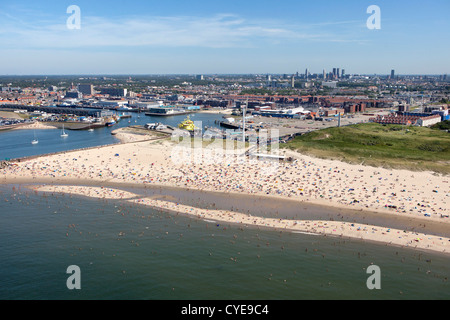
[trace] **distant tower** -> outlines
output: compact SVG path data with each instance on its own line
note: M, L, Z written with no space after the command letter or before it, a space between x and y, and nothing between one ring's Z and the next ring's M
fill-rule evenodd
M339 78L340 78L340 68L335 69L337 70L336 73L336 77Z
M341 76L343 79L345 75L345 69L342 69Z
M326 71L324 68L323 73L323 79L326 80L327 76L326 75Z
M291 82L291 87L294 88L295 86L295 75L292 75Z
M308 77L309 73L307 68L305 71L305 79L308 80Z
M395 70L391 70L391 74L390 78L393 79L395 78Z

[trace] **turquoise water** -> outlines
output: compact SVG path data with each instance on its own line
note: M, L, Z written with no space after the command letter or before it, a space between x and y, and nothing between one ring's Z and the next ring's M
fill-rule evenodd
M120 201L107 201L81 198L65 195L52 195L42 196L22 187L0 186L0 300L29 299L81 299L226 300L373 299L450 299L450 289L448 278L450 271L450 257L382 245L334 238L246 228L207 222L167 213ZM68 291L66 268L75 264L81 268L81 290ZM368 290L366 268L372 264L378 265L381 270L381 290Z
M159 122L167 125L176 126L187 117L184 115L165 117L154 117L146 116L142 113L129 113L132 117L131 119L127 118L121 120L115 126L98 128L94 132L84 131L77 131L65 130L70 135L66 138L61 138L61 130L26 130L0 131L0 160L18 158L45 154L83 148L92 147L116 143L120 141L110 134L111 132L119 128L134 125L142 125ZM189 115L193 121L201 121L204 126L217 127L214 120L223 120L222 115L214 114L199 113ZM34 140L35 134L40 143L36 145L32 145L30 141Z

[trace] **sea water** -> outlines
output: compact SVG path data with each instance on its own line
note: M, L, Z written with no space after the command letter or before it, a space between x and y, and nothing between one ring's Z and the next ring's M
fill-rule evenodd
M180 215L168 213L119 200L98 200L66 195L35 192L22 186L2 185L0 191L0 300L31 299L78 299L229 300L372 299L450 299L450 289L448 278L450 271L450 257L439 254L352 240L238 226L212 221L204 221ZM367 268L372 265L379 266L381 273L381 289L370 290L367 286ZM68 278L67 268L73 265L80 267L80 290L69 290L66 283Z

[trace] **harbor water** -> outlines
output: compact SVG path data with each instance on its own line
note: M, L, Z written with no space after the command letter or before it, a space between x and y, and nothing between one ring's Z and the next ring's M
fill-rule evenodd
M92 132L85 130L80 131L74 130L65 130L69 136L65 138L61 138L61 130L56 129L32 130L20 130L0 131L0 160L12 159L52 153L117 143L120 141L111 134L115 129L136 125L143 126L148 123L161 123L175 127L186 118L186 115L163 117L146 116L144 113L124 113L132 116L129 118L125 118L120 121L114 126L97 128ZM215 122L222 119L223 115L219 114L197 113L189 115L191 120L201 122L203 127L219 127ZM40 142L36 145L30 144L36 138ZM117 113L122 115L122 112Z

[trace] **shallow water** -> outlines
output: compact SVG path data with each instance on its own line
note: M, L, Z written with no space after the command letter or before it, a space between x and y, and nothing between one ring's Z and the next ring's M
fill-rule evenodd
M448 256L352 240L265 230L241 228L220 223L211 223L178 215L159 212L153 209L116 200L109 201L80 198L67 195L39 195L28 189L15 186L0 186L0 291L0 299L209 299L272 299L281 300L310 299L450 299L448 279L450 268ZM68 291L66 268L75 264L81 268L81 290ZM373 263L381 268L381 290L369 290L366 285L368 275L365 270Z
M140 197L151 197L156 199L208 209L226 210L240 212L260 217L303 220L342 221L397 229L446 237L450 237L450 230L447 224L423 219L415 219L405 216L358 210L320 205L289 199L281 199L272 197L240 193L228 193L214 192L177 187L160 186L149 184L144 185L134 183L118 182L102 182L100 186L124 190L136 194ZM67 183L71 185L90 186L98 186L99 182L91 181L76 180ZM56 182L48 180L53 185ZM41 181L38 185L45 182Z

